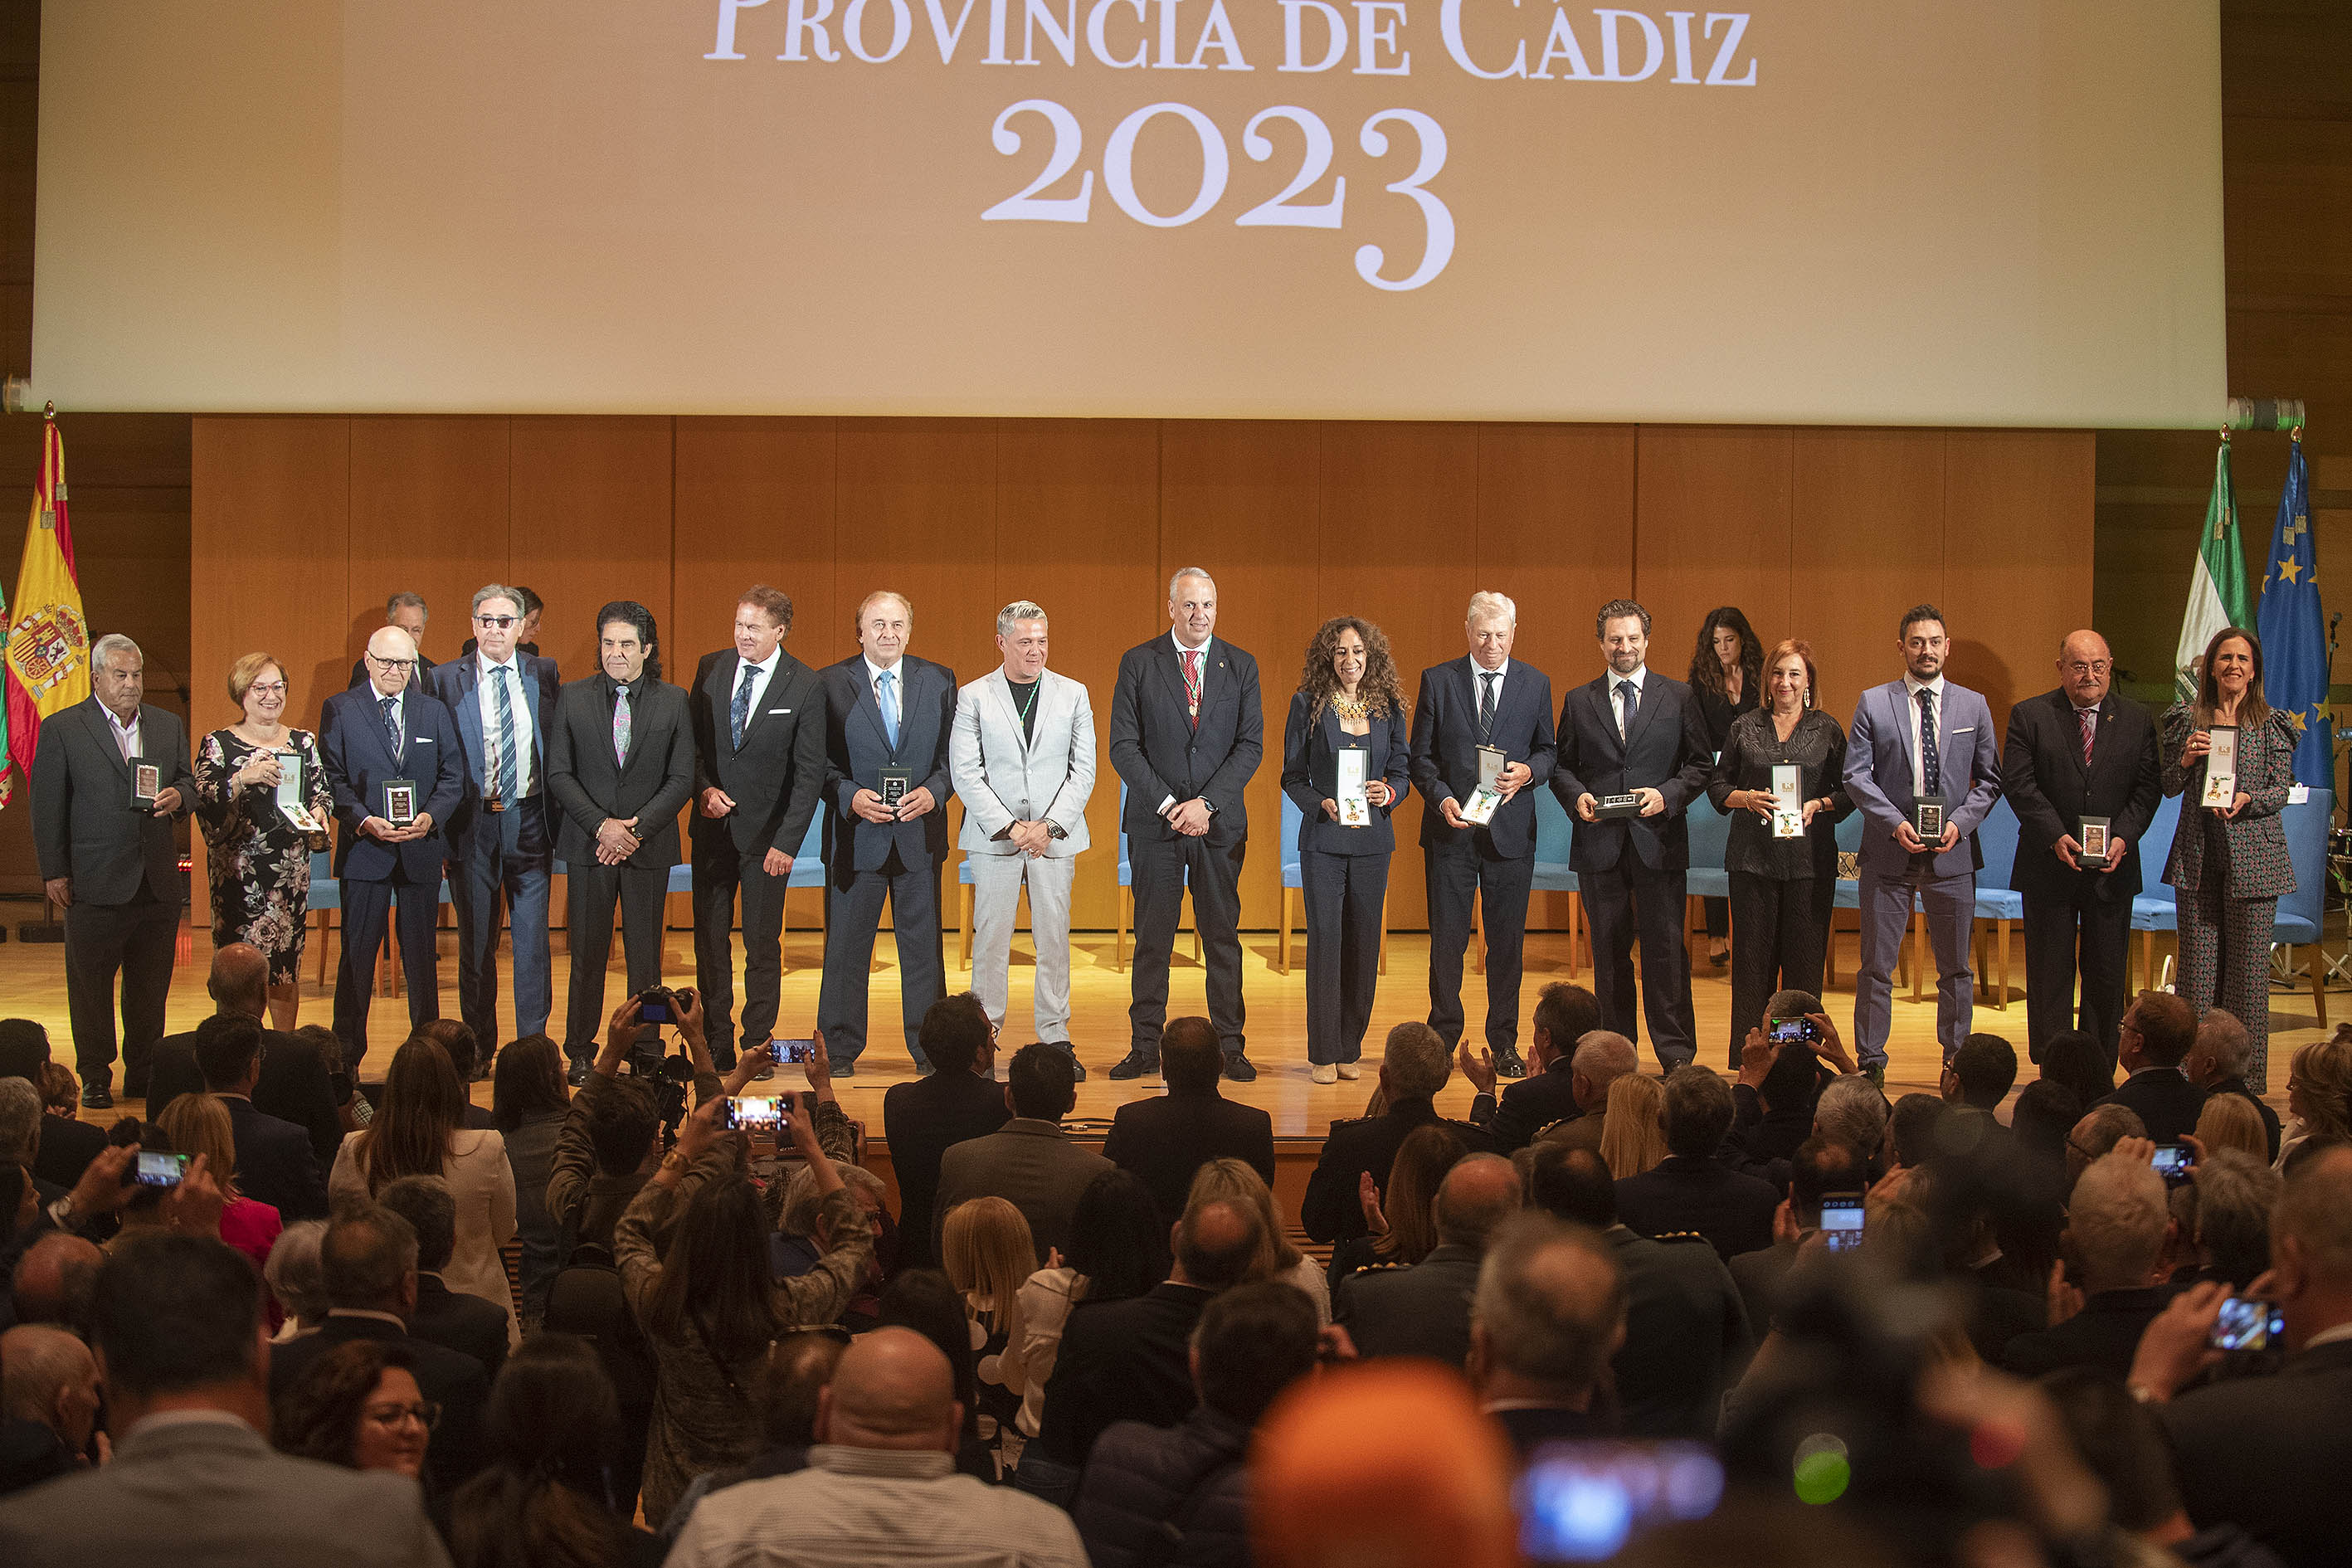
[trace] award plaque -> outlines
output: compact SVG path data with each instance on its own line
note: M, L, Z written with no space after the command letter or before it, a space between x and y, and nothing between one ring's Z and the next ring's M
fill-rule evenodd
M2205 762L2205 783L2200 803L2202 806L2225 810L2232 805L2237 792L2235 779L2235 753L2238 731L2234 726L2214 726L2209 730L2210 748Z
M2110 818L2087 816L2081 818L2077 837L2080 847L2076 859L2081 868L2103 870L2108 863Z
M1461 815L1466 822L1481 826L1490 823L1501 802L1499 781L1501 773L1507 762L1506 753L1496 748L1482 745L1478 749L1480 782L1470 801L1461 807Z
M1801 768L1795 763L1774 764L1772 771L1772 835L1777 838L1792 840L1804 835L1801 792Z
M1366 791L1370 752L1361 748L1349 747L1337 752L1337 784L1335 796L1340 826L1354 828L1370 826L1370 808Z
M407 828L415 824L417 815L415 782L404 779L392 779L384 782L384 820L396 828Z
M1940 844L1946 826L1946 805L1941 800L1921 800L1915 803L1914 823L1915 830L1921 841L1932 849Z
M275 754L280 768L280 777L276 791L276 803L278 810L291 826L304 833L322 832L325 826L305 804L303 759L298 752L285 752Z
M910 768L884 768L879 773L877 792L885 806L894 812L898 810L912 786L913 777Z
M1597 797L1594 815L1596 821L1613 821L1635 818L1641 815L1642 800L1638 794L1623 793Z
M148 763L142 759L133 758L131 763L132 778L132 796L134 808L150 812L154 808L161 792L159 765Z

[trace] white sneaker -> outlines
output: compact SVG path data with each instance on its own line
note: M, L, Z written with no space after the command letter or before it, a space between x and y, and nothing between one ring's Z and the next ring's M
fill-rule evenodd
M1329 1084L1338 1081L1339 1070L1331 1064L1312 1064L1310 1073L1311 1080L1318 1084Z
M1357 1063L1348 1062L1336 1065L1339 1078L1348 1080L1355 1080L1360 1078L1360 1068Z

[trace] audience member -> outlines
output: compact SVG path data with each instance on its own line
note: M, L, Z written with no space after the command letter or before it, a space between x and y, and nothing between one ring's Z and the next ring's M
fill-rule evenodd
M320 1251L327 1226L325 1221L304 1221L286 1227L279 1235L264 1267L263 1279L286 1320L275 1338L280 1342L316 1331L325 1321L333 1304L326 1293Z
M273 1443L281 1452L352 1469L391 1471L416 1480L422 1476L432 1432L440 1416L439 1405L425 1399L415 1374L416 1355L409 1346L397 1341L358 1340L343 1343L315 1358L274 1398Z
M1018 1425L1024 1439L1034 1439L1042 1424L1045 1390L1058 1360L1061 1338L1070 1311L1076 1302L1129 1300L1144 1295L1170 1274L1169 1227L1160 1224L1150 1194L1132 1173L1115 1170L1099 1174L1084 1191L1073 1215L1071 1241L1066 1258L1030 1275L1019 1296L1024 1343L1020 1356L1026 1386ZM1033 1445L1024 1450L1024 1467L1032 1468L1047 1463Z
M21 1324L45 1324L61 1327L86 1340L89 1334L89 1309L105 1254L93 1241L70 1232L52 1230L37 1237L19 1258L14 1274L11 1298L15 1322Z
M960 1473L993 1483L1000 1479L1000 1466L993 1449L982 1438L978 1388L978 1359L971 1339L972 1324L961 1293L940 1268L903 1269L884 1289L877 1326L908 1328L929 1340L949 1360L954 1397L963 1415L955 1454L955 1468Z
M571 1103L559 1134L545 1195L546 1207L559 1232L557 1268L570 1262L564 1242L611 1250L619 1218L635 1199L661 1155L659 1107L646 1081L617 1071L639 1032L635 1017L639 1003L633 997L617 1010L608 1026L604 1043ZM698 1068L693 1085L696 1107L722 1092L723 1085L715 1071L706 1075ZM764 1047L757 1047L761 1065L772 1059Z
M560 1230L545 1198L553 1172L558 1142L569 1112L571 1097L562 1047L543 1033L511 1041L498 1056L493 1089L492 1120L503 1141L515 1193L517 1237L520 1245L519 1326L529 1329L544 1316L548 1289L558 1268Z
M1468 1352L1471 1300L1488 1239L1500 1222L1521 1206L1524 1193L1516 1169L1501 1155L1468 1154L1448 1173L1438 1191L1434 1213L1438 1244L1421 1263L1403 1268L1367 1270L1343 1281L1334 1303L1334 1321L1347 1330L1360 1356L1422 1355L1459 1368Z
M824 1217L824 1197L812 1164L799 1162L788 1182L770 1182L761 1196L778 1230L771 1239L771 1259L777 1279L805 1275L819 1265L830 1245ZM845 1160L832 1163L873 1239L873 1251L846 1303L834 1320L855 1332L870 1329L886 1275L893 1271L898 1232L889 1225L885 1183L871 1171Z
M1724 1261L1695 1238L1664 1242L1640 1237L1617 1221L1615 1184L1595 1152L1565 1150L1557 1155L1538 1154L1530 1183L1530 1206L1598 1232L1617 1278L1623 1336L1609 1352L1617 1408L1615 1428L1633 1437L1707 1439L1714 1436L1723 1395L1752 1347L1751 1320Z
M167 1562L178 1568L311 1568L315 1563L437 1565L448 1561L411 1480L357 1473L273 1453L261 1436L268 1413L259 1283L247 1261L216 1240L151 1235L122 1249L103 1269L92 1308L94 1345L107 1392L112 1461L0 1501L0 1559L17 1568L139 1568Z
M888 1327L863 1338L845 1352L822 1395L809 1468L798 1472L740 1484L704 1497L680 1535L668 1568L791 1564L795 1568L877 1568L896 1563L985 1562L1009 1568L1086 1568L1087 1556L1069 1517L1033 1498L952 1472L961 1421L946 1357L919 1334Z
M2126 1080L2099 1103L2126 1106L2139 1116L2148 1138L2159 1142L2176 1142L2193 1132L2206 1093L2189 1080L2180 1068L2194 1045L2197 1032L2195 1014L2185 998L2165 992L2147 991L2126 1009L2118 1030L2118 1062L2127 1074Z
M1256 1215L1261 1228L1262 1251L1249 1277L1284 1280L1305 1293L1316 1308L1319 1325L1331 1321L1330 1289L1323 1267L1288 1240L1271 1190L1257 1171L1241 1160L1227 1157L1204 1163L1194 1175L1187 1198L1187 1207L1196 1210L1208 1202L1223 1199L1247 1205Z
M1207 1304L1192 1331L1188 1360L1198 1402L1192 1412L1172 1428L1126 1421L1106 1429L1089 1455L1072 1513L1093 1568L1130 1568L1157 1563L1240 1563L1248 1561L1249 1489L1246 1454L1255 1427L1276 1397L1316 1369L1318 1325L1306 1298L1280 1279L1264 1279L1234 1287Z
M1734 1117L1733 1097L1727 1081L1711 1069L1692 1062L1678 1068L1666 1079L1661 1118L1669 1156L1645 1173L1618 1179L1616 1196L1619 1217L1636 1234L1654 1237L1692 1231L1706 1238L1721 1258L1769 1246L1779 1195L1767 1182L1728 1169L1717 1156Z
M1072 1142L1060 1124L1076 1105L1072 1052L1059 1045L1032 1044L1016 1052L1008 1067L1005 1100L1013 1115L995 1131L953 1145L941 1156L933 1221L935 1241L941 1215L963 1201L983 1195L1003 1196L1013 1203L1030 1225L1039 1267L1067 1240L1077 1197L1099 1173L1115 1167L1105 1157Z
M614 1488L613 1472L623 1441L615 1393L592 1349L572 1335L544 1333L534 1336L507 1363L492 1391L484 1427L488 1466L458 1493L450 1509L448 1537L456 1568L620 1568L643 1559L651 1540L633 1528Z
M2268 1267L2272 1254L2271 1220L2283 1189L2283 1178L2262 1161L2258 1149L2210 1151L2196 1167L2184 1191L2193 1197L2190 1240L2198 1264L2196 1278L2224 1282L2243 1293Z
M1311 1239L1331 1244L1366 1234L1368 1227L1360 1194L1362 1178L1369 1173L1376 1184L1384 1182L1407 1135L1416 1127L1441 1122L1470 1149L1486 1149L1491 1142L1471 1123L1441 1120L1433 1102L1452 1074L1452 1054L1435 1030L1417 1020L1391 1027L1384 1042L1377 1100L1385 1107L1378 1114L1333 1121L1301 1204L1301 1225Z
M1892 1109L1879 1086L1864 1076L1843 1076L1824 1088L1815 1108L1813 1134L1843 1145L1853 1152L1874 1178L1885 1168L1886 1137Z
M219 1014L202 1022L194 1032L197 1065L203 1079L202 1094L217 1097L229 1115L236 1170L242 1185L254 1200L270 1205L287 1221L326 1217L329 1198L322 1168L304 1128L257 1109L252 1100L264 1068L264 1031L257 1022L239 1014ZM163 1124L170 1108L150 1118Z
M2140 1333L2168 1300L2159 1268L2169 1225L2164 1180L2152 1169L2145 1145L2111 1151L2090 1164L2076 1184L2070 1203L2063 1247L2071 1262L2070 1279L2053 1281L2051 1327L2011 1340L2003 1354L2004 1365L2020 1375L2035 1376L2068 1366L2088 1366L2121 1377L2128 1371ZM2133 1030L2127 1021L2122 1031L2127 1055Z
M2199 1114L2194 1138L2208 1155L2230 1149L2250 1155L2267 1166L2274 1157L2270 1149L2270 1132L2255 1108L2258 1103L2231 1093L2210 1094Z
M1972 1108L1990 1113L1995 1113L2013 1085L2019 1070L2014 1046L2000 1036L1984 1033L1970 1033L1945 1066L1940 1089L1943 1100L1949 1104Z
M411 1175L385 1184L375 1201L409 1223L417 1238L417 1298L406 1319L412 1336L465 1353L481 1363L487 1377L495 1382L509 1351L509 1322L505 1311L478 1296L451 1290L442 1276L455 1252L457 1204L446 1182L436 1176Z
M45 1027L35 1021L20 1018L0 1019L0 1080L20 1079L34 1089L38 1137L31 1171L41 1180L66 1190L75 1186L93 1158L107 1146L103 1130L74 1120L38 1116L43 1070L50 1061L50 1046Z
M2050 1396L2080 1455L2106 1490L2111 1524L2165 1557L2202 1568L2279 1568L2277 1557L2233 1524L2222 1522L2201 1531L2191 1522L2175 1479L2175 1460L2161 1422L2122 1383L2103 1373L2074 1367L2041 1378L2040 1388Z
M1604 1129L1606 1105L1611 1088L1620 1077L1639 1074L1639 1053L1630 1039L1608 1030L1588 1030L1577 1040L1571 1060L1570 1083L1575 1110L1570 1120L1556 1121L1538 1134L1541 1141L1598 1151Z
M100 1407L100 1372L90 1351L78 1336L52 1325L20 1324L0 1334L0 1495L12 1494L85 1468Z
M47 1115L42 1109L39 1090L28 1080L18 1079L0 1079L0 1166L21 1167L30 1178L37 1163ZM47 1182L38 1183L49 1197L61 1194L63 1189Z
M943 1269L961 1297L975 1358L977 1435L993 1458L992 1479L1008 1479L1017 1466L1024 1443L1017 1418L1026 1387L1020 1354L1026 1342L1020 1317L1020 1289L1034 1269L1034 1243L1021 1212L1006 1199L980 1196L959 1205L943 1217Z
M937 1264L934 1206L941 1159L949 1147L998 1131L1013 1114L1004 1093L993 1081L994 1034L980 999L967 991L931 1003L920 1025L917 1044L932 1069L913 1081L891 1085L883 1094L883 1127L899 1194L900 1262L908 1268Z
M2084 1114L2084 1107L2070 1088L2045 1077L2027 1085L2019 1093L2011 1112L2011 1130L2019 1148L2054 1165L2063 1166L2069 1134Z
M361 1341L400 1345L412 1359L413 1375L425 1399L439 1406L441 1414L426 1459L426 1479L437 1495L447 1496L480 1466L478 1425L490 1384L479 1361L412 1335L407 1326L417 1299L417 1239L406 1219L378 1205L353 1205L337 1212L320 1243L320 1268L331 1310L317 1332L275 1345L267 1372L272 1402L285 1400L310 1365L343 1345Z
M814 1331L780 1336L769 1352L753 1392L764 1447L746 1463L698 1475L659 1530L665 1552L674 1543L703 1496L741 1482L796 1472L806 1468L822 1393L852 1338L845 1331Z
M37 1087L40 1093L44 1113L78 1121L79 1085L73 1073L66 1065L52 1059L42 1064Z
M2058 1082L2071 1089L2086 1109L2109 1094L2114 1089L2115 1058L2091 1036L2075 1029L2053 1034L2034 1057L2042 1080Z
M469 1090L472 1083L491 1076L493 1068L484 1045L471 1026L459 1019L444 1017L432 1020L417 1027L414 1034L442 1045L461 1081ZM462 1125L475 1131L494 1126L491 1110L474 1105L467 1098Z
M1435 1195L1446 1173L1465 1155L1465 1146L1445 1123L1432 1122L1411 1130L1398 1147L1383 1184L1375 1184L1369 1173L1359 1182L1359 1205L1367 1226L1365 1234L1339 1242L1334 1248L1327 1274L1328 1289L1334 1296L1341 1282L1357 1271L1381 1264L1418 1264L1437 1244L1434 1218Z
M1893 1157L1893 1168L1908 1171L1921 1168L1937 1152L1940 1132L1952 1110L1949 1102L1939 1096L1920 1092L1902 1094L1895 1102L1889 1119L1889 1141Z
M1212 1161L1231 1157L1244 1162L1269 1184L1275 1178L1272 1121L1267 1110L1223 1099L1217 1089L1224 1059L1213 1025L1206 1017L1186 1016L1169 1020L1160 1045L1160 1073L1168 1089L1165 1095L1127 1102L1117 1110L1102 1152L1110 1162L1140 1176L1153 1194L1163 1224L1172 1224L1184 1211L1196 1172Z
M2070 1184L2085 1171L2090 1163L2112 1151L2125 1138L2147 1139L2147 1131L2137 1112L2123 1105L2108 1102L2094 1107L2080 1119L2067 1135L2067 1152Z
M1492 1051L1464 1039L1459 1048L1458 1066L1475 1093L1469 1120L1489 1134L1497 1152L1507 1154L1526 1146L1549 1125L1583 1117L1587 1097L1599 1103L1613 1073L1599 1053L1591 1064L1601 1079L1596 1086L1589 1078L1582 1096L1578 1092L1576 1054L1584 1037L1601 1027L1601 1007L1592 993L1579 985L1557 982L1543 986L1535 1007L1524 1079L1503 1089L1497 1102L1497 1076ZM1638 1063L1629 1050L1622 1071L1632 1070Z
M1663 1120L1665 1095L1664 1080L1654 1075L1628 1072L1612 1080L1606 1096L1599 1152L1616 1179L1625 1179L1653 1171L1669 1153Z
M202 1157L225 1192L219 1237L250 1258L257 1268L264 1265L284 1225L280 1209L244 1193L233 1116L223 1098L208 1093L177 1096L156 1125L174 1151ZM296 1136L292 1148L305 1163L310 1163L310 1149L298 1130L287 1129ZM310 1163L311 1176L316 1179L315 1163Z
M2199 1021L2194 1043L2181 1068L2185 1077L2206 1092L2209 1104L2231 1095L2251 1106L2263 1122L2268 1148L2267 1159L2274 1163L2279 1157L2282 1129L2278 1115L2246 1080L2245 1073L2252 1056L2252 1041L2243 1024L2224 1008L2210 1008Z
M1497 1227L1480 1268L1473 1304L1466 1369L1483 1411L1502 1427L1523 1459L1541 1442L1613 1436L1604 1389L1610 1364L1628 1338L1628 1291L1618 1260L1588 1232L1539 1213L1511 1215ZM1549 1168L1598 1169L1601 1192L1610 1179L1592 1151L1576 1151Z
M1743 1047L1739 1074L1733 1087L1735 1111L1731 1144L1754 1167L1786 1162L1811 1133L1816 1104L1825 1085L1822 1060L1807 1046L1791 1044L1775 1046L1765 1040L1759 1028ZM1784 991L1772 997L1769 1017L1805 1015L1782 1014L1782 1006L1804 1008L1821 1017L1821 1004L1807 993Z
M2307 1142L2332 1144L2352 1141L2352 1035L2342 1025L2329 1040L2310 1042L2297 1048L2292 1059L2288 1079L2289 1112L2294 1123L2291 1133L2283 1138L2279 1163L2284 1170L2294 1156L2295 1146Z
M1783 1285L1799 1257L1801 1247L1819 1229L1822 1197L1831 1192L1861 1195L1866 1185L1866 1173L1853 1151L1818 1134L1800 1145L1790 1162L1790 1192L1775 1211L1771 1246L1733 1256L1727 1268L1738 1291L1751 1334L1761 1337L1777 1311Z
M320 1170L331 1165L344 1132L333 1079L341 1069L340 1044L323 1052L312 1036L273 1029L267 1026L268 959L257 946L236 942L214 950L206 989L215 1006L215 1018L249 1018L261 1032L261 1073L249 1096L257 1110L303 1129ZM196 1029L164 1037L155 1047L142 1087L126 1083L127 1092L143 1092L150 1120L156 1120L177 1094L204 1092L207 1084L195 1052L204 1030L201 1023Z

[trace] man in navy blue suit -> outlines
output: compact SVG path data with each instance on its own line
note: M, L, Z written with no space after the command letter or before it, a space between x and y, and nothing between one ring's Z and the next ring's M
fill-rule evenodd
M438 1017L437 956L434 941L445 850L443 826L463 800L462 761L455 725L446 706L425 691L409 689L415 652L414 641L398 626L386 626L374 633L368 645L369 684L329 698L320 726L320 749L340 826L334 866L339 880L344 930L332 1025L349 1070L355 1072L363 1055L375 964L396 899L400 952L407 981L412 1028ZM394 779L412 783L415 820L400 827L389 820L385 784Z
M1461 995L1464 955L1472 933L1472 900L1484 899L1488 1004L1484 1033L1498 1075L1523 1078L1526 1066L1516 1046L1525 928L1535 851L1534 791L1552 774L1556 751L1549 677L1510 658L1516 634L1516 605L1503 594L1474 593L1465 616L1466 656L1423 670L1414 708L1412 739L1412 780L1424 800L1421 836L1426 868L1431 935L1429 1024L1451 1049L1461 1042L1465 1022ZM1497 781L1501 801L1483 826L1464 817L1481 784L1480 751L1487 747L1507 758Z
M919 1038L924 1016L945 994L939 904L940 868L947 850L948 758L958 690L952 670L905 653L911 637L911 605L897 593L877 590L860 605L856 630L862 651L823 671L826 714L825 836L827 875L826 952L817 1016L835 1078L850 1076L866 1045L871 954L886 895L890 905L898 956L904 1037L918 1068L929 1068Z
M548 746L558 694L557 663L520 649L525 614L523 590L492 583L472 596L476 645L466 656L434 668L432 689L450 712L464 755L465 798L448 826L449 881L459 934L459 990L462 1018L481 1043L484 1063L503 1038L498 1024L498 945L502 902L514 945L515 1037L544 1033L551 1001L548 916L554 825L547 790Z

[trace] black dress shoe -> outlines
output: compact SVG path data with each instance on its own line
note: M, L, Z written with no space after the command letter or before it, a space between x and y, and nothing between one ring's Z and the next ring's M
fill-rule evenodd
M1066 1042L1054 1042L1056 1046L1068 1058L1074 1073L1074 1081L1082 1082L1087 1080L1087 1073L1084 1064L1076 1058L1074 1047Z
M1232 1081L1242 1082L1253 1081L1257 1076L1257 1070L1243 1051L1225 1052L1223 1058L1223 1076Z
M1158 1055L1148 1055L1139 1050L1132 1049L1126 1057L1108 1069L1109 1078L1116 1080L1132 1079L1148 1075L1157 1075L1160 1069Z
M572 1060L566 1074L566 1080L569 1086L575 1088L583 1086L590 1073L592 1063L583 1058Z
M1517 1079L1525 1079L1528 1070L1524 1059L1518 1051L1514 1048L1498 1055L1494 1063L1495 1071L1499 1078Z
M108 1079L104 1077L95 1077L86 1083L81 1090L80 1104L84 1109L107 1110L114 1108L115 1102L110 1089Z

